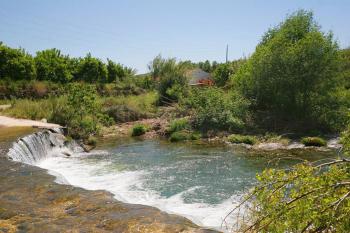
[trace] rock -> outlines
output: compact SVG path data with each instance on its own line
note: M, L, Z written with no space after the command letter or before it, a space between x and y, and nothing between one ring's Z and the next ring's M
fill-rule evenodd
M337 138L331 139L327 142L327 147L330 148L336 149L340 149L342 146L340 143L340 139L338 136Z
M296 142L292 142L291 144L287 146L287 149L300 149L305 148L305 145L301 144L303 143Z
M68 157L72 156L71 155L70 153L65 151L66 152L62 152L62 154Z
M253 149L260 150L273 150L284 149L285 147L282 143L274 142L269 142L267 143L260 143L256 145L253 146Z

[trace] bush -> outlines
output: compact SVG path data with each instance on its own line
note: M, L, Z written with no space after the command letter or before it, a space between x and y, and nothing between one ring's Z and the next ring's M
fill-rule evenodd
M146 133L147 129L145 125L139 124L137 124L133 126L132 131L132 136L140 136Z
M154 92L148 92L150 93L143 94L136 96L128 96L110 97L103 99L103 112L104 112L114 119L115 122L125 122L134 121L138 120L153 117L157 110L155 104L158 95Z
M190 140L197 140L201 138L201 135L198 133L194 133L190 131L186 130L180 130L182 131L177 131L172 133L169 138L170 142L176 142Z
M154 79L159 79L159 83L158 88L159 95L158 104L161 105L168 105L178 101L185 95L187 94L188 86L188 81L184 73L184 68L186 67L178 63L175 58L164 59L159 55L153 60L149 66L150 71Z
M248 111L249 102L237 94L235 93L226 93L222 90L218 88L210 87L212 88L198 89L193 89L189 97L184 104L192 110L193 116L194 126L198 129L204 131L212 130L216 131L220 130L235 131L239 131L244 127L246 119L248 118Z
M327 144L327 142L323 139L319 137L305 137L303 138L302 138L301 142L306 146L314 146L319 147L326 146Z
M229 138L227 138L229 142L234 143L242 143L246 144L253 145L257 142L257 139L253 136L245 135L233 134L229 136L227 137Z
M172 134L172 133L186 129L190 129L190 125L188 121L188 119L184 118L180 118L182 119L176 119L171 122L166 130L166 131L168 134Z
M92 146L96 146L97 142L97 138L93 136L89 136L86 142L86 144Z

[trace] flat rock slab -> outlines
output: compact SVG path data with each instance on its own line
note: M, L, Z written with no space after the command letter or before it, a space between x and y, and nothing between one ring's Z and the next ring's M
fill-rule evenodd
M0 126L5 127L31 127L50 128L57 128L61 127L61 126L57 124L47 123L41 121L37 121L25 119L20 119L3 116L0 116Z

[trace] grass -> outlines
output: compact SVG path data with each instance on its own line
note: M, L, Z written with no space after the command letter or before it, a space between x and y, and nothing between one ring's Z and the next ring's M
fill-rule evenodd
M157 97L157 93L153 92L142 94L137 96L133 95L126 96L114 97L101 98L101 102L103 107L104 112L114 119L115 122L125 122L134 121L142 119L149 118L153 117L157 112L157 108L155 104Z
M301 143L302 143L306 146L312 146L319 147L326 146L327 144L327 142L323 139L319 137L304 137L303 139L302 137Z
M110 97L101 98L103 106L107 108L111 106L120 105L125 105L133 109L135 109L143 113L156 113L157 109L155 104L157 99L157 93L155 92L150 92L139 95L130 95L126 96Z
M15 100L11 101L12 103L12 107L3 111L2 110L2 114L13 117L18 118L22 118L35 120L39 120L44 118L48 120L48 121L52 121L60 111L60 106L64 106L66 103L66 97L58 97L38 100L20 99Z
M169 141L172 142L177 142L191 140L198 140L202 137L201 136L199 133L193 132L186 130L180 130L182 131L177 131L172 133L169 138Z
M181 119L176 119L170 122L169 126L167 127L166 132L169 134L171 134L175 132L190 128L190 123L189 125L188 119L184 118L179 118Z
M146 133L147 131L147 127L145 125L141 124L137 124L133 126L132 130L132 134L133 138L135 136L140 136Z
M261 141L269 143L280 143L284 145L288 145L290 143L290 139L274 133L266 133L261 139Z
M227 137L229 138L227 138L229 142L234 143L243 143L245 144L254 145L257 141L256 137L248 135L241 135L237 134L233 134L231 135Z

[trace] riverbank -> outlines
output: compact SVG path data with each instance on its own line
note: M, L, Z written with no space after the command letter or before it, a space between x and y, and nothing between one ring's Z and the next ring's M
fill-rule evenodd
M339 150L342 146L340 142L340 138L336 135L327 135L325 141L326 142L324 146L306 146L301 142L302 136L295 138L289 138L283 135L249 135L256 141L252 144L242 142L234 143L229 140L229 134L226 132L219 132L213 135L206 135L199 139L204 143L216 143L242 147L252 151L258 151L269 152L280 151L313 150L323 152L321 151ZM116 138L124 138L131 137L133 127L137 125L142 125L146 126L148 130L142 135L137 138L144 139L163 139L168 140L167 130L171 121L166 117L160 117L158 118L146 119L118 124L108 127L103 128L100 136L101 140Z
M0 127L32 127L51 128L57 128L61 127L60 125L51 123L47 123L45 119L44 119L41 121L37 121L25 119L21 119L10 117L4 116L0 116Z

